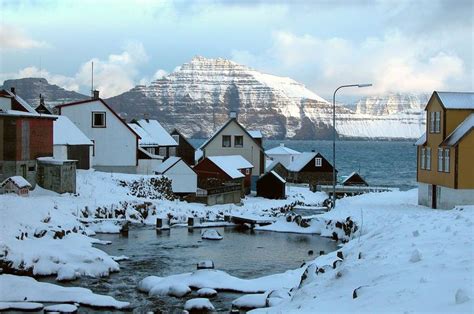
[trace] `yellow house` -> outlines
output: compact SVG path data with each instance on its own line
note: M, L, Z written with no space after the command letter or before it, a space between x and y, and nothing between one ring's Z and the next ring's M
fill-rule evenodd
M418 204L436 208L450 209L457 205L474 205L474 92L440 92L434 91L425 109L426 113L426 133L416 142L417 148L417 179L419 188L418 193Z

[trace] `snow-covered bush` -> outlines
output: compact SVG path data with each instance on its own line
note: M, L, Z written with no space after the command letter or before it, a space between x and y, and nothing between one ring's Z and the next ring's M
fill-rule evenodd
M175 200L177 198L172 191L172 182L168 177L159 177L141 178L137 180L128 181L122 180L118 181L120 186L129 188L129 194L140 198L157 199Z

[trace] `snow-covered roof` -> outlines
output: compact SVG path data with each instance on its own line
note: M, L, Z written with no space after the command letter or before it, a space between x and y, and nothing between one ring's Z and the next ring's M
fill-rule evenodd
M37 157L39 158L35 158L40 162L46 164L61 165L68 162L77 162L77 160L63 159L57 159L53 157Z
M317 153L313 152L303 152L292 162L289 164L287 168L289 171L298 172L305 166L314 158L316 157Z
M415 146L420 146L425 144L426 142L426 133L422 133L424 134L415 142Z
M142 119L137 121L138 125L142 128L152 137L154 142L160 146L179 146L176 142L172 137L161 125L157 120Z
M66 116L54 116L58 118L53 122L53 145L93 145L92 141Z
M4 111L0 111L0 115L13 116L23 117L40 118L52 119L56 119L56 117L55 116L46 114L42 115L36 112L32 113L24 111L14 110L8 110Z
M26 179L21 176L13 176L6 179L0 183L0 187L1 187L5 186L7 182L11 182L15 184L18 188L22 188L31 187L31 185Z
M202 150L198 148L198 149L195 150L195 152L194 157L195 161L199 161L203 156L203 152Z
M449 146L453 146L457 145L462 138L469 132L473 129L474 129L474 113L472 113L443 141L441 145Z
M30 113L35 113L37 114L36 110L27 103L26 101L16 94L10 91L6 90L3 90L6 92L18 102L26 110Z
M344 179L342 182L343 186L344 184L345 183L354 176L358 175L356 176L359 176L365 183L365 181L362 177L361 175L354 171L355 172L353 172L346 177Z
M172 156L174 157L170 157L167 159L161 164L160 164L156 170L157 173L159 174L163 174L172 167L180 161L181 159L182 158L178 157Z
M474 109L474 92L436 92L440 99L443 105L447 109Z
M269 172L273 170L276 166L276 165L280 164L285 168L283 164L281 164L281 162L277 160L273 160L271 163L266 166L265 171L265 172Z
M256 139L259 138L263 138L263 136L260 130L249 130L248 132L251 136L251 137Z
M271 171L272 174L279 180L283 183L286 183L286 180L282 178L279 174L274 171Z
M268 155L292 155L301 154L301 153L295 150L291 149L287 147L282 143L280 146L275 147L264 152Z
M253 168L253 165L240 155L231 155L227 156L211 156L207 158L210 160L233 179L245 177L238 169L242 169Z
M137 124L133 123L129 123L128 126L136 133L140 136L139 143L139 145L146 146L159 146L158 141L151 136L148 132Z

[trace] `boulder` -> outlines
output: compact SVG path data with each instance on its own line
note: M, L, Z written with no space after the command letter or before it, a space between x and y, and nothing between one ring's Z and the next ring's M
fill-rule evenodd
M223 238L223 237L217 230L213 229L206 229L201 232L201 235L202 239L211 240L222 240Z

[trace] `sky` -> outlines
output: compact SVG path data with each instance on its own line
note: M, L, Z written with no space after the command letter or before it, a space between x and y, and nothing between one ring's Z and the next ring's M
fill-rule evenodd
M343 84L372 83L371 88L349 89L340 92L343 99L396 92L411 93L430 93L435 90L473 91L474 0L350 0L278 1L198 0L194 1L110 0L0 0L0 80L24 77L43 77L64 88L89 94L91 82L91 62L94 61L94 82L103 97L113 96L129 90L138 84L146 84L171 72L198 55L210 58L226 58L266 73L293 78L324 98L331 99L334 89Z

